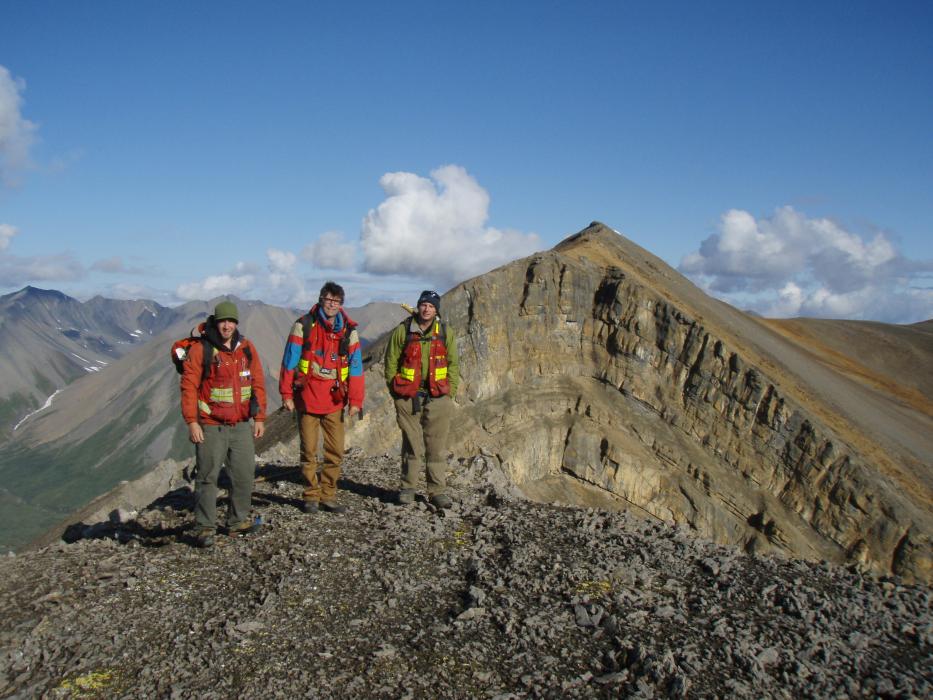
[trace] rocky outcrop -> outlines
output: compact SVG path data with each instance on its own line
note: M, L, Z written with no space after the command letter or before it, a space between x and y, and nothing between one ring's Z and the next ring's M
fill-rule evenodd
M467 281L445 295L441 307L460 344L464 377L451 447L455 454L495 454L516 484L532 497L573 501L584 483L586 499L689 526L704 536L745 548L855 564L867 570L925 581L933 579L930 457L933 452L933 405L909 405L867 383L854 381L765 323L709 297L660 260L598 223L550 250ZM375 345L367 378L367 417L351 431L350 441L374 453L396 450L398 435L382 378L381 345Z

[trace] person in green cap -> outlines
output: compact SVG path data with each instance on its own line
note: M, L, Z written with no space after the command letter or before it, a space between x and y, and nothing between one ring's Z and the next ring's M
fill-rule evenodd
M217 480L224 462L231 482L230 501L226 517L227 530L232 536L256 531L250 513L255 467L254 439L263 436L266 413L266 398L263 370L258 353L252 343L238 332L238 309L232 301L219 302L203 327L201 342L191 345L184 363L180 382L182 415L188 427L189 438L196 448L195 513L194 538L199 547L213 546L216 529Z

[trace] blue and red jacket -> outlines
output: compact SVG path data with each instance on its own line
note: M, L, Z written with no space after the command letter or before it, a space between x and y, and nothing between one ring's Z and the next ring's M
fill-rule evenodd
M279 391L283 400L293 399L299 411L320 415L334 413L348 404L362 409L365 386L360 343L355 323L341 309L333 319L328 320L320 307L315 304L306 316L298 319L293 326L286 341L279 379Z

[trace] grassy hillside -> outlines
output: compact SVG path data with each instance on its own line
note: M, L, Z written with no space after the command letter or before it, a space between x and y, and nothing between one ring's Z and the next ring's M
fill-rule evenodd
M107 425L79 444L57 448L49 444L32 449L16 446L6 446L0 450L0 480L5 486L0 514L0 550L20 548L47 529L121 481L136 478L152 467L153 460L146 457L150 442L167 440L171 446L166 457L180 459L189 457L193 452L179 414L173 412L165 416L154 431L137 434L138 427L146 424L149 417L147 405L141 403L133 410Z

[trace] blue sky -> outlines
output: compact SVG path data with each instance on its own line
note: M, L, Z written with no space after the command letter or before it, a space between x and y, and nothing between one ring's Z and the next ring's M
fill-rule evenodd
M445 288L499 264L551 245L600 219L667 261L717 296L770 315L815 315L911 322L933 317L933 2L675 2L422 2L374 3L259 2L36 2L0 2L0 292L32 284L81 296L150 297L167 304L229 292L281 304L306 305L327 277L346 283L351 306L373 299L410 299L423 287Z

